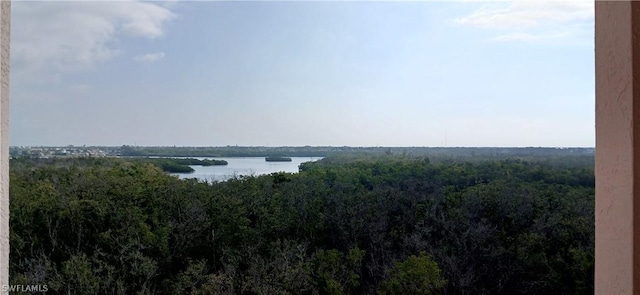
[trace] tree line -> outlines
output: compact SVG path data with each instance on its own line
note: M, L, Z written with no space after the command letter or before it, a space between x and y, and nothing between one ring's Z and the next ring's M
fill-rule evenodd
M339 147L333 146L282 146L278 147L258 146L224 146L212 147L138 146L124 145L120 147L104 147L104 149L114 149L119 150L118 154L122 156L197 157L258 157L275 156L298 157L323 157L340 155L357 156L365 155L370 156L394 154L415 157L428 157L433 160L440 159L451 159L469 161L479 159L494 159L519 158L530 160L542 158L548 159L560 157L565 158L569 157L576 158L593 158L594 148L567 148L525 147L511 148L503 147L355 147L343 146Z
M141 157L137 157L135 158L130 158L129 161L139 161L144 162L151 163L161 168L163 171L173 173L191 173L195 171L191 166L209 166L228 165L228 162L224 160L206 159L201 160L193 158L163 158Z

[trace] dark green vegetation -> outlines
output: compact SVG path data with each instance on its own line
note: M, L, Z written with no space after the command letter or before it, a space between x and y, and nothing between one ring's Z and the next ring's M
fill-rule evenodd
M292 159L288 157L276 156L267 156L266 158L265 156L265 161L270 162L291 162L292 160Z
M530 160L542 157L572 157L585 156L593 158L594 148L545 148L541 147L511 148L490 147L482 148L454 147L449 148L439 147L361 147L303 146L284 146L280 147L246 146L196 147L144 147L124 145L120 147L104 147L105 150L111 150L119 155L126 156L147 156L170 157L180 156L191 157L256 157L277 156L300 157L323 157L339 155L359 156L366 155L400 155L416 157L428 157L433 160L440 159L473 160L479 157L486 159L493 159L518 158ZM14 147L12 155L20 154L18 150Z
M199 157L262 157L271 156L322 157L337 152L344 153L344 148L328 147L264 147L242 146L203 147L142 147L125 145L119 148L119 155L128 156L149 156L172 157L176 156Z
M11 284L47 284L51 294L592 294L594 258L594 178L591 158L557 158L535 161L510 160L465 162L441 161L395 156L328 158L318 162L302 164L299 174L275 173L267 176L238 178L218 183L206 183L172 177L151 163L109 158L15 159L11 161L11 249L10 272Z
M220 160L207 159L201 160L193 158L132 158L128 160L134 161L138 161L151 163L159 167L163 170L167 172L174 173L189 173L194 172L194 169L189 166L190 165L213 166L211 165L228 165L228 161Z

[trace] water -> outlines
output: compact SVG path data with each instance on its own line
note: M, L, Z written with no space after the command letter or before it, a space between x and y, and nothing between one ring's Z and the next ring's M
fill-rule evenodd
M189 178L196 178L200 180L213 181L225 181L235 176L252 175L259 175L270 174L276 172L286 172L297 173L299 165L304 162L315 161L322 159L322 157L291 157L292 162L266 162L264 157L222 157L213 159L227 161L229 165L221 166L189 166L196 170L192 173L171 173L182 179ZM198 159L211 159L213 158L194 157Z

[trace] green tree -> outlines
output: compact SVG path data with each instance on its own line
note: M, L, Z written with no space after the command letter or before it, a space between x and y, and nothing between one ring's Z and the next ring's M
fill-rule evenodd
M365 251L356 247L351 249L346 255L339 251L334 249L330 250L319 250L315 255L314 263L315 267L316 284L324 294L338 295L345 294L352 294L356 287L360 286L360 278L359 271Z
M380 295L426 295L435 294L444 287L446 282L441 277L441 272L437 264L424 252L420 252L419 256L411 255L406 260L396 263L394 268L390 272L389 278L382 283L378 293Z

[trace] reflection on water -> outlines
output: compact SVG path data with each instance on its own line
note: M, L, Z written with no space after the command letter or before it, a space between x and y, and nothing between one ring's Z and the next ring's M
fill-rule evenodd
M297 173L299 165L304 162L315 161L322 159L322 157L291 157L292 162L266 162L264 157L221 157L214 159L227 161L229 165L223 166L191 166L195 171L192 173L173 173L182 179L187 178L196 178L200 180L213 181L224 181L235 176L252 175L262 175L277 172L286 172ZM195 157L198 159L212 159L204 157Z

